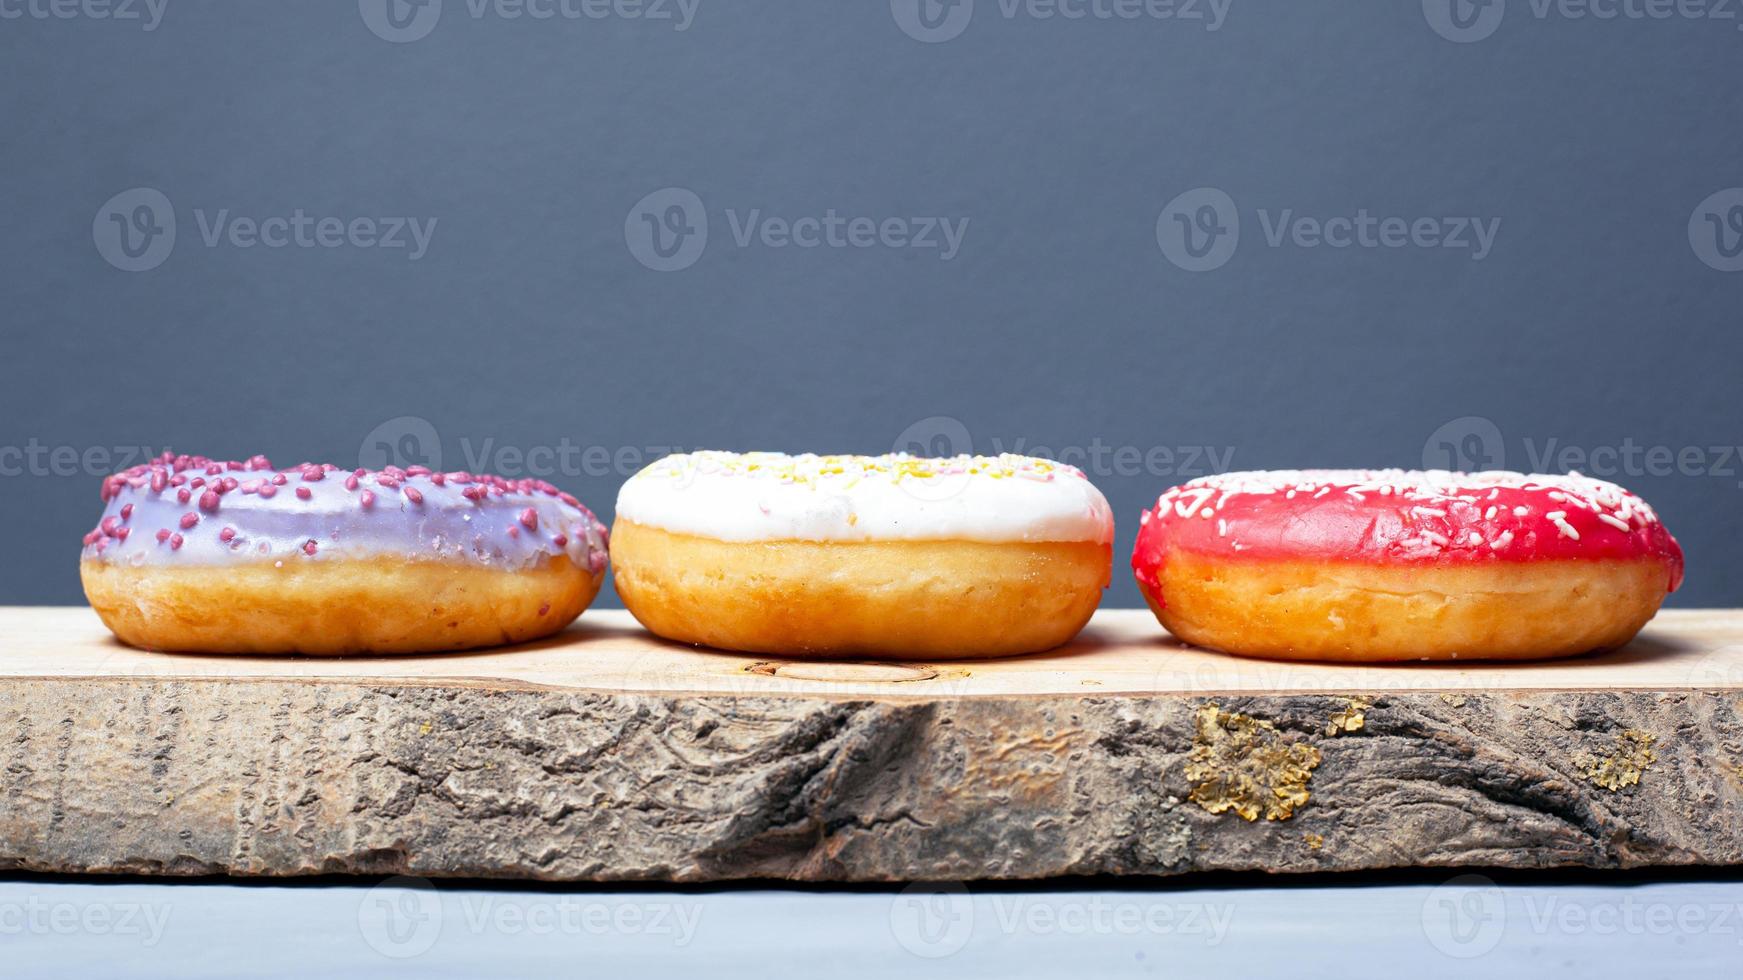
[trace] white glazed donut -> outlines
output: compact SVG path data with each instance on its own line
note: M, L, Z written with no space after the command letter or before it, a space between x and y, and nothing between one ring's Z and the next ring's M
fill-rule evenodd
M613 552L617 589L627 608L650 630L669 639L749 652L934 659L1018 654L1051 648L1072 638L1088 620L1109 580L1113 524L1108 502L1079 470L1047 460L1011 455L922 459L899 454L874 457L700 452L666 457L627 480L618 497Z

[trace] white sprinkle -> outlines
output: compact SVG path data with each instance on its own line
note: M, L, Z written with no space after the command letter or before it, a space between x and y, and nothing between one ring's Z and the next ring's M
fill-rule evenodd
M1565 512L1558 511L1549 513L1545 516L1554 523L1562 535L1577 541L1581 537L1578 533L1565 519Z
M1434 516L1443 518L1447 516L1447 512L1441 509L1418 506L1411 508L1411 514L1416 514Z
M1227 533L1227 522L1223 519L1218 519L1217 524L1219 537L1226 537Z
M1498 507L1491 505L1486 511L1484 517L1485 520L1493 520L1496 516L1498 511Z
M1516 517L1526 517L1530 512L1528 507L1522 505L1514 507L1513 512Z
M1603 521L1608 524L1615 527L1624 532L1629 532L1631 529L1629 524L1625 521L1606 513L1599 513L1597 516L1599 520Z
M1481 536L1478 532L1473 530L1469 534L1468 538L1469 544L1474 545L1480 544L1482 540Z
M1513 532L1509 529L1495 538L1490 544L1491 549L1498 549L1506 547L1513 539Z

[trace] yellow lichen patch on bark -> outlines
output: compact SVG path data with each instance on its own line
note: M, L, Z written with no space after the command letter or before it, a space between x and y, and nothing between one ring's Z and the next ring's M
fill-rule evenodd
M1310 799L1308 785L1312 772L1322 759L1319 751L1311 745L1289 741L1269 722L1232 712L1224 712L1214 703L1201 706L1196 713L1194 742L1184 774L1194 784L1189 797L1212 814L1231 810L1249 822L1263 814L1268 820L1285 820Z
M1365 723L1365 710L1373 705L1366 698L1352 697L1347 700L1346 707L1332 715L1325 727L1325 735L1331 735L1360 731Z
M1601 756L1586 754L1578 760L1587 779L1596 785L1614 792L1626 787L1639 784L1642 774L1657 759L1652 747L1657 738L1654 734L1635 729L1625 729L1616 737L1614 746L1610 752Z

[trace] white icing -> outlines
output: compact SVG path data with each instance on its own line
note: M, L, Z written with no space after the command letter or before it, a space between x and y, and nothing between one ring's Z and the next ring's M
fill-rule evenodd
M964 540L987 542L1112 542L1114 520L1107 500L1078 469L1051 461L1014 455L922 459L900 454L875 457L702 452L669 456L643 469L623 484L617 500L616 517L649 527L726 541L802 540L807 541Z

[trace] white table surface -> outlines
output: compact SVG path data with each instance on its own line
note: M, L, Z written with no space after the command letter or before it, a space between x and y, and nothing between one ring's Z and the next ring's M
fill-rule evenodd
M745 978L879 976L999 977L1136 976L1499 978L1577 974L1583 977L1743 976L1743 880L1651 881L1619 885L1532 879L1522 883L1430 876L1404 884L1283 884L1245 878L1240 886L1112 883L1084 888L918 886L908 889L806 891L753 887L689 892L635 888L431 885L420 880L307 884L236 884L16 877L0 880L0 976L331 977L524 975Z

